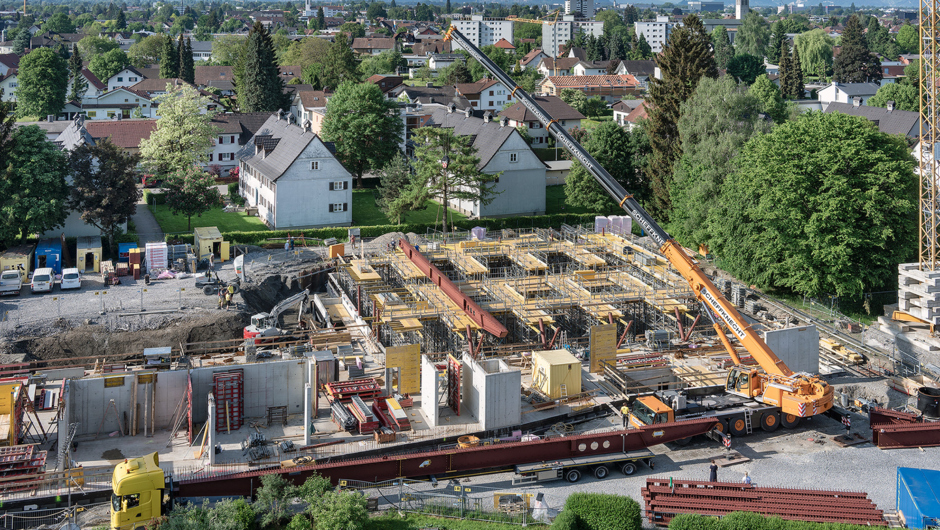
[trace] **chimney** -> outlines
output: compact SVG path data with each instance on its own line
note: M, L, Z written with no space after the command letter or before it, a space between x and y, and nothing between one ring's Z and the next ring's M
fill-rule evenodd
M49 114L51 115L47 115L47 121L50 122L54 122L55 120L55 115Z
M858 107L860 107L862 102L862 98L858 96L854 97L853 98L853 106L857 108Z
M508 118L505 116L500 116L499 122L500 126L500 127L504 127L508 125Z
M486 111L483 116L483 119L484 123L489 123L492 119L492 114L490 111Z
M454 103L450 103L447 107L447 109L448 113L452 113L455 111L456 107L456 106Z
M312 122L308 119L307 119L303 121L302 127L305 132L311 132L312 126Z
M472 116L472 107L469 107L469 106L463 110L466 118L468 118Z
M278 109L277 114L276 112L278 122L282 119L283 115L283 111L280 109Z
M895 102L893 101L887 101L886 103L886 107L888 112L892 112L894 110Z

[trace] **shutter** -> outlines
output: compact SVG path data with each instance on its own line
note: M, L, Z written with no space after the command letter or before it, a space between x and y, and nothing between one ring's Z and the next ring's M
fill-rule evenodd
M348 189L349 183L348 181L344 181L343 184L343 188L344 190Z
M343 212L348 211L348 203L343 203Z
M224 137L220 136L221 137L218 137L219 142L217 143L221 144L219 145L224 144Z
M333 206L334 206L331 202L329 205L329 212L333 212L334 210Z
M329 190L332 191L334 190L334 183L335 182L331 181L329 183Z
M213 161L213 157L214 155L210 153L210 156L209 161L211 162Z

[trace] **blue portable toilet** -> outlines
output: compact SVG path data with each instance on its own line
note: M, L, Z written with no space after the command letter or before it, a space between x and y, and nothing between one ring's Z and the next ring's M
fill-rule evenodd
M905 526L912 529L923 529L940 525L940 470L935 470L898 467L897 472L897 511Z
M61 241L57 239L47 239L39 242L35 252L35 263L34 270L47 267L52 268L55 274L61 274L62 264L62 248Z

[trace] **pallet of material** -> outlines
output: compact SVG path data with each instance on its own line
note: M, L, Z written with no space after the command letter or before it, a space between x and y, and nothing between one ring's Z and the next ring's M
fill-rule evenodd
M382 427L394 431L397 427L392 420L390 412L388 410L386 400L382 398L378 398L373 401L372 410L375 417Z
M400 431L409 431L413 429L408 418L408 415L396 398L389 398L385 400L392 422L393 421Z
M375 378L365 378L341 382L332 382L326 384L326 390L328 397L331 401L347 402L351 400L352 396L356 395L363 399L373 399L381 394L381 388L377 383Z
M348 409L355 417L357 421L360 434L369 434L379 428L380 424L372 413L371 409L365 405L361 398L357 395L352 395Z
M386 427L381 427L374 431L373 434L374 438L377 443L387 443L394 442L397 436L394 431Z

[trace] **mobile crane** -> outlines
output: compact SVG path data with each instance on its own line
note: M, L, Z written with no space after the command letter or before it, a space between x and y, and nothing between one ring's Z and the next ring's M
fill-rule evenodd
M649 214L630 193L621 186L561 125L539 106L533 98L452 25L445 34L444 41L452 40L461 46L491 74L511 90L511 95L519 100L575 159L582 164L608 194L629 214L658 246L660 251L689 284L706 315L710 318L718 337L734 362L726 380L724 392L728 398L736 398L759 410L761 424L767 431L779 424L793 428L804 418L826 413L833 407L833 388L817 376L805 373L794 373L775 354L753 328L721 293L696 263L683 249ZM654 396L645 396L647 418L632 418L636 425L670 422L676 419L673 409ZM744 366L724 331L723 326L735 337L759 364L761 368ZM739 417L724 419L733 432L746 429L751 417L742 410Z

